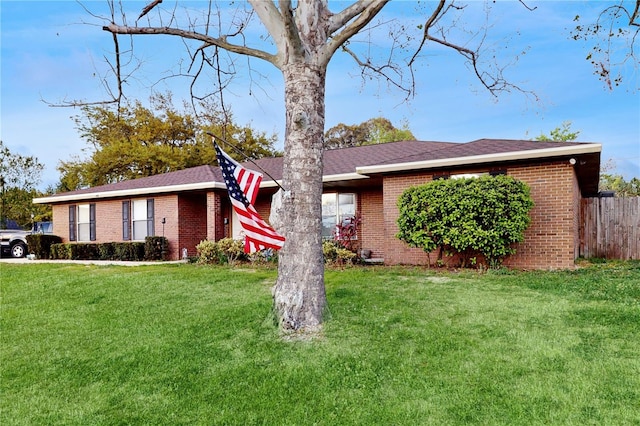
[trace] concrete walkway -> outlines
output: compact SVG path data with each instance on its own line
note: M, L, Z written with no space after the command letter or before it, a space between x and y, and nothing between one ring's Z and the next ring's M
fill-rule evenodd
M184 260L176 261L127 261L105 260L51 260L45 259L31 260L26 258L0 258L0 264L39 264L43 263L60 264L74 264L97 265L110 265L131 266L154 265L160 265L173 264L188 263Z

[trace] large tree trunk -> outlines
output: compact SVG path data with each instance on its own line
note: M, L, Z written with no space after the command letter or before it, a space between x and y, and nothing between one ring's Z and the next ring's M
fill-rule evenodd
M323 162L323 136L325 117L325 81L326 67L315 66L302 61L282 66L285 86L286 126L283 177L283 185L288 192L284 195L281 213L282 227L286 241L279 255L278 278L273 291L274 305L281 329L286 332L297 331L314 332L320 327L326 305L321 230L321 205Z

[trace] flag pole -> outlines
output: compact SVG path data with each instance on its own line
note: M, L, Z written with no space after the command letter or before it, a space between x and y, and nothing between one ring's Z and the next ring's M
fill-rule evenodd
M224 144L229 146L236 152L243 156L246 160L250 162L258 168L262 172L267 176L281 189L286 192L288 191L274 178L260 166L256 163L248 156L244 152L234 145L230 143L224 139L208 131L204 132L213 138L217 139L224 143Z

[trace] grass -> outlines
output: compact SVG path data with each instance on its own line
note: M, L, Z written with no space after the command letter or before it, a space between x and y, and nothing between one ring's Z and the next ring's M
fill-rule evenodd
M330 312L322 337L312 342L286 342L279 337L272 320L270 290L276 272L269 269L233 269L182 264L132 267L55 264L1 265L0 423L4 425L259 425L361 425L502 424L507 425L640 424L640 262L599 264L564 272L440 273L428 270L374 267L327 271L326 280Z

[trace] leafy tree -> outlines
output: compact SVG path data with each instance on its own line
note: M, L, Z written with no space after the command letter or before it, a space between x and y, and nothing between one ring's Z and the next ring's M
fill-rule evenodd
M529 212L533 205L528 186L510 176L500 175L495 177L487 176L476 178L452 179L439 179L420 186L409 188L399 197L398 204L400 214L397 222L399 227L398 238L413 247L422 248L427 254L440 248L440 253L459 254L465 263L468 259L472 261L481 254L492 268L498 266L506 256L516 252L511 244L523 241L524 232L530 223Z
M60 190L71 190L87 186L94 186L163 173L201 165L215 163L215 152L210 137L204 133L208 131L221 137L240 148L247 157L254 159L278 154L274 148L275 136L269 137L248 127L241 127L232 123L230 114L223 115L211 103L202 103L203 111L198 115L180 112L173 106L170 95L157 94L150 99L150 107L146 107L139 101L116 108L101 105L82 106L83 115L75 117L76 125L89 146L90 156L84 160L77 156L68 161L61 162L58 169L61 173ZM228 152L244 162L244 156L227 147Z
M614 191L616 197L627 197L640 196L640 180L637 176L632 178L628 181L621 175L615 172L616 168L615 162L612 160L608 160L601 168L600 174L599 191Z
M571 125L572 125L571 121L564 121L561 126L551 130L549 136L543 133L534 139L540 141L561 141L566 142L575 141L580 133L580 131L571 131Z
M45 206L33 206L32 199L41 195L36 189L41 180L41 176L44 166L35 156L25 156L12 152L0 139L0 189L1 193L0 208L0 227L5 228L7 219L15 220L22 228L29 228L33 220L45 220L51 217L50 208Z
M636 177L631 178L628 182L622 175L616 174L601 174L599 186L600 191L614 191L616 197L631 197L640 196L640 179Z
M341 123L331 128L325 132L325 149L333 149L398 141L407 140L414 140L415 138L409 129L406 123L399 129L394 126L388 119L381 117L376 117L357 125L348 125Z
M110 16L102 18L103 28L113 38L115 57L111 64L116 84L105 86L118 88L111 101L122 102L122 90L131 79L130 75L138 64L130 60L131 49L120 49L120 36L163 35L179 37L186 48L188 67L181 67L172 75L188 77L192 98L221 94L238 68L238 55L246 57L252 86L261 75L252 66L250 60L255 59L271 64L282 74L285 104L285 134L283 184L286 189L281 207L282 233L287 239L279 256L278 276L274 291L274 308L281 328L286 331L316 330L321 324L326 305L321 230L321 206L325 113L325 88L328 64L335 54L346 54L359 66L365 81L376 77L411 96L415 90L416 63L430 56L423 51L431 47L451 49L460 54L479 81L494 96L504 91L523 90L508 82L504 75L505 67L494 63L497 56L483 45L491 25L483 25L476 31L471 27L459 28L466 5L447 1L410 3L417 8L414 16L423 16L422 24L417 26L393 19L377 22L377 16L391 0L359 0L347 3L333 2L326 0L293 0L233 2L235 9L224 9L221 2L208 2L203 12L192 9L180 14L176 5L166 9L156 0L134 15L127 14L123 3L109 2ZM392 48L383 52L367 42L374 37L385 37ZM500 3L486 1L482 16ZM530 8L521 0L523 10ZM634 25L635 13L629 24Z

